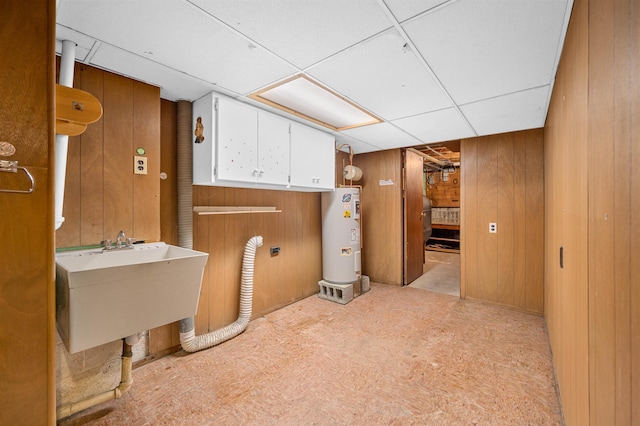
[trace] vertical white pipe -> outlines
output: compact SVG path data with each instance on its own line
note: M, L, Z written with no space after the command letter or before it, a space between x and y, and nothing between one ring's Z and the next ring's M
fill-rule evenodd
M56 134L56 144L55 153L56 157L55 166L55 229L58 230L64 221L63 212L64 192L66 175L66 171L68 147L68 135ZM65 39L62 43L62 48L60 68L59 84L68 87L73 87L75 53L76 43Z

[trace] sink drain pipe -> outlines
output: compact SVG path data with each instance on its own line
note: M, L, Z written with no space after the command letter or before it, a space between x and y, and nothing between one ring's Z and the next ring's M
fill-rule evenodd
M194 320L192 316L181 320L179 326L181 347L188 352L195 352L215 346L240 334L245 330L251 317L252 309L254 265L256 249L262 246L263 240L261 236L253 236L246 244L243 257L241 281L240 308L239 316L235 322L222 328L196 337ZM193 243L192 154L192 104L188 101L177 101L177 181L178 203L178 246L193 250Z
M56 416L58 420L62 419L102 403L119 398L127 392L133 383L132 374L132 347L140 337L139 336L130 336L123 340L122 360L121 369L121 380L118 386L113 389L88 398L81 401L67 404L57 408L57 412Z

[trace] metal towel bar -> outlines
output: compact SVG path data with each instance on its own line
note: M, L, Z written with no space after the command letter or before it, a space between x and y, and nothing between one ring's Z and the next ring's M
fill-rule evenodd
M23 190L5 189L0 188L0 192L9 193L17 193L28 194L32 193L35 187L35 181L33 177L26 167L18 166L18 161L6 160L0 160L0 171L4 172L8 172L17 173L18 170L22 170L26 175L29 179L31 183L31 187L27 190Z

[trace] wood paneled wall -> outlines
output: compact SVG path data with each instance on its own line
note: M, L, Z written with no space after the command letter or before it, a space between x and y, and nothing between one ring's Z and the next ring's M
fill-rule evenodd
M65 221L56 233L56 247L69 247L96 244L106 239L114 240L120 230L124 230L127 236L146 241L160 241L160 92L158 88L88 66L75 64L74 86L95 95L103 105L103 116L98 122L89 125L86 132L76 137L70 137L63 214ZM138 147L144 147L149 171L147 175L134 175L133 170L133 158Z
M612 424L623 425L640 424L640 257L640 82L640 6L637 1L591 1L589 5L588 133L589 237L589 323L590 419L592 424Z
M546 221L545 244L545 315L564 415L567 425L589 425L588 333L588 248L587 139L588 118L586 114L588 82L588 32L587 19L588 9L585 2L575 1L574 7L555 84L545 128L545 217ZM563 268L559 266L560 247L563 247Z
M544 213L543 149L543 131L540 129L462 140L461 145L462 194L461 201L461 296L481 300L493 302L538 313L543 313L543 269ZM489 222L497 222L497 234L489 233Z
M545 290L547 307L545 313L565 418L567 425L630 425L640 423L640 304L640 226L637 219L640 203L640 124L637 112L640 105L640 9L635 2L576 0L545 127L547 199L546 271ZM564 268L559 267L558 252L561 245L565 251Z
M460 207L460 203L461 171L459 167L455 168L455 173L450 175L447 181L441 180L440 173L434 173L434 184L426 183L426 196L430 199L432 207Z
M236 321L239 311L240 284L243 254L246 243L252 236L263 235L263 247L258 248L255 261L253 308L253 319L318 292L318 281L322 279L321 224L320 193L310 193L222 187L193 186L193 204L201 206L274 206L283 212L262 214L213 215L193 215L193 248L210 254L204 274L198 310L195 320L197 334L204 334ZM176 125L176 103L163 100L161 104L161 140L162 148L161 171L167 173L167 179L161 182L161 205L162 241L178 244L177 232ZM150 330L150 354L155 355L179 347L178 322ZM270 256L270 246L279 246L281 250L277 256Z
M178 212L177 189L177 130L176 125L177 103L162 99L160 104L161 109L160 152L161 150L160 167L160 172L166 174L166 178L160 180L160 226L161 240L169 244L178 245Z
M362 185L361 203L362 239L363 246L362 264L363 274L369 276L372 281L388 284L403 285L403 227L402 194L402 154L400 149L391 150L360 154L354 157L354 165L360 167L363 171L363 178L358 184Z
M160 240L168 244L178 245L178 213L177 190L177 126L176 121L177 103L162 99L160 106L161 112L160 149L161 153L160 166L160 172L166 174L166 178L160 180ZM179 347L179 321L149 330L149 354L153 356L172 351Z
M0 360L0 425L30 424L40 425L55 424L55 340L53 204L54 127L55 29L55 2L51 0L39 0L31 2L9 0L0 2L0 16L2 16L0 68L0 140L14 144L17 153L4 159L17 160L19 165L28 168L35 180L35 190L30 194L0 193L2 247L0 251ZM0 188L29 189L29 181L20 170L17 174L0 172Z
M236 321L239 311L240 284L244 247L250 238L260 234L263 238L263 246L257 250L254 274L253 319L318 292L318 281L322 279L321 224L320 193L313 193L220 187L193 186L193 206L275 206L281 213L215 215L194 215L194 249L210 253L204 275L198 310L195 320L197 334L206 333ZM280 254L273 256L269 255L271 246L280 246Z

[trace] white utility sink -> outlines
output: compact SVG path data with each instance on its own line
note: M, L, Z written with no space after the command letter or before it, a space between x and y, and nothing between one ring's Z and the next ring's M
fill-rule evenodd
M56 253L56 311L58 330L70 353L74 353L195 315L197 309L203 274L209 254L161 243L134 244L133 248L107 250L97 249L72 251Z

